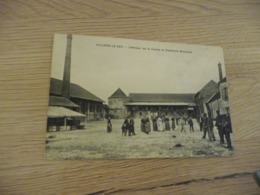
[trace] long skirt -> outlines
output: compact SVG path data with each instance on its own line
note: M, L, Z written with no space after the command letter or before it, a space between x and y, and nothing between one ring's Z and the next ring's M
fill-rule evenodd
M172 121L172 130L176 129L175 128L175 123L176 122Z
M107 131L108 133L112 132L112 124L108 124L107 127Z

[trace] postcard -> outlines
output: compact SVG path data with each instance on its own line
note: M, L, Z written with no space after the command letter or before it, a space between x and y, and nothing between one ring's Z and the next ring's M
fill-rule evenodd
M163 42L136 40L102 37L65 34L55 34L54 39L49 96L49 102L46 132L46 159L53 160L70 159L74 160L85 159L132 159L197 157L230 156L234 153L233 132L230 115L228 87L222 47L216 46L208 46Z

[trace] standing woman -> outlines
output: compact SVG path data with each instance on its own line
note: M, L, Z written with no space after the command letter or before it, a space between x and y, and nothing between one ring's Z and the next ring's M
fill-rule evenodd
M176 129L175 128L175 121L174 117L171 118L172 124L172 130Z
M145 129L145 133L148 134L149 134L150 130L150 121L148 117L146 118Z
M160 115L157 120L157 124L158 128L159 131L163 131L162 117L161 119Z
M111 133L112 131L112 124L111 119L112 118L108 117L107 122L107 133Z
M157 120L155 116L152 120L153 124L153 129L154 131L158 131Z

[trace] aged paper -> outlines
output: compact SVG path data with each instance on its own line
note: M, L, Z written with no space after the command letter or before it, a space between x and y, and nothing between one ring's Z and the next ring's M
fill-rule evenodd
M50 87L46 140L46 159L118 159L196 157L215 156L231 156L234 152L228 95L228 89L222 47L206 46L113 38L88 36L56 34L54 40Z

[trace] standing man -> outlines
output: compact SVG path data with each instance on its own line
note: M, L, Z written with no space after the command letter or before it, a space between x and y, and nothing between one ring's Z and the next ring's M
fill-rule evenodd
M211 118L211 113L208 113L208 126L207 124L208 128L208 133L209 141L216 141L213 129L214 129L213 120L212 116Z
M203 119L203 115L202 113L199 120L200 126L200 131L203 131L203 122L204 124Z
M188 123L190 127L190 132L194 132L193 123L191 116L190 118L189 116Z
M185 124L184 117L181 117L180 122L181 128L181 132L184 132L182 131L186 132L186 131L184 127Z
M219 110L217 110L217 114L215 126L217 127L220 139L220 144L224 144L225 143L224 140L224 135L222 121L222 116L220 114Z
M122 128L122 132L125 137L127 135L127 131L129 136L130 136L130 131L129 126L130 126L128 118L127 117L124 121Z
M203 113L202 121L203 121L202 127L203 131L203 135L202 139L205 139L206 137L206 135L208 131L208 119L206 113Z
M231 142L230 132L231 134L232 132L232 128L231 121L229 113L226 113L228 114L224 117L223 122L223 126L225 138L227 142L227 144L226 148L230 150L234 149L233 148Z

